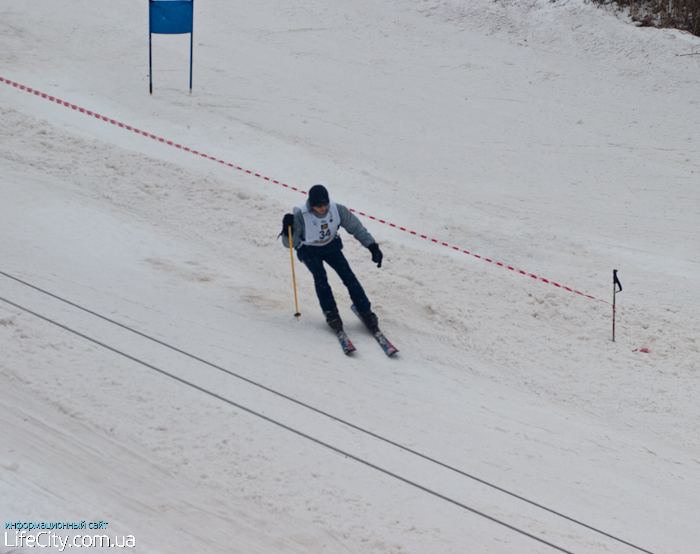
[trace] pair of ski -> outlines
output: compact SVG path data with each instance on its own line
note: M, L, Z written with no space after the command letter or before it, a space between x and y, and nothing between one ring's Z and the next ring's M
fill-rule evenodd
M377 341L387 356L392 356L399 351L392 345L378 328L373 329L368 327L369 330ZM347 355L355 351L356 349L343 329L337 330L337 336L344 353ZM360 316L355 306L352 304L351 309L360 319L364 324L364 320Z

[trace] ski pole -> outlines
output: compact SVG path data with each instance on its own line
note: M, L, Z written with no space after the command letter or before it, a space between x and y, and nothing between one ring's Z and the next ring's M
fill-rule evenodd
M292 229L291 225L288 229L289 243L290 255L292 272L294 292L296 312L294 315L298 321L301 314L299 312L297 294L295 274L294 263L292 240Z

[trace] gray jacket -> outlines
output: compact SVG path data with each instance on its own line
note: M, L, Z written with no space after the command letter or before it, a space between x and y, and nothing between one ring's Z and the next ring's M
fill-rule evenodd
M348 208L343 205L336 203L340 216L340 226L357 239L363 246L368 247L376 241L359 220ZM298 249L305 236L305 226L303 214L301 210L294 210L294 223L293 227L292 240L294 248ZM282 240L284 247L289 248L289 240L287 235L282 234ZM312 210L308 200L306 201L306 207L312 214L318 216L319 218L323 217Z

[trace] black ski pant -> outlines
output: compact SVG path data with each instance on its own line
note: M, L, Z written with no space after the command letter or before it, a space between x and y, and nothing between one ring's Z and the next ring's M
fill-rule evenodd
M305 256L304 262L313 275L315 283L316 292L322 309L324 313L329 311L337 312L337 305L328 281L324 261L335 270L348 290L351 300L360 313L368 311L371 305L362 286L351 269L342 251L337 251L321 255L311 255Z

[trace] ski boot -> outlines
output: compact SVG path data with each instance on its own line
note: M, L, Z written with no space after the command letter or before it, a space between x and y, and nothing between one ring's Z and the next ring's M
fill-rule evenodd
M326 319L327 324L334 330L339 331L337 330L342 330L343 326L342 320L337 310L331 311L324 312Z
M374 333L378 331L378 318L375 313L370 310L360 313L359 315L362 320L370 331Z

